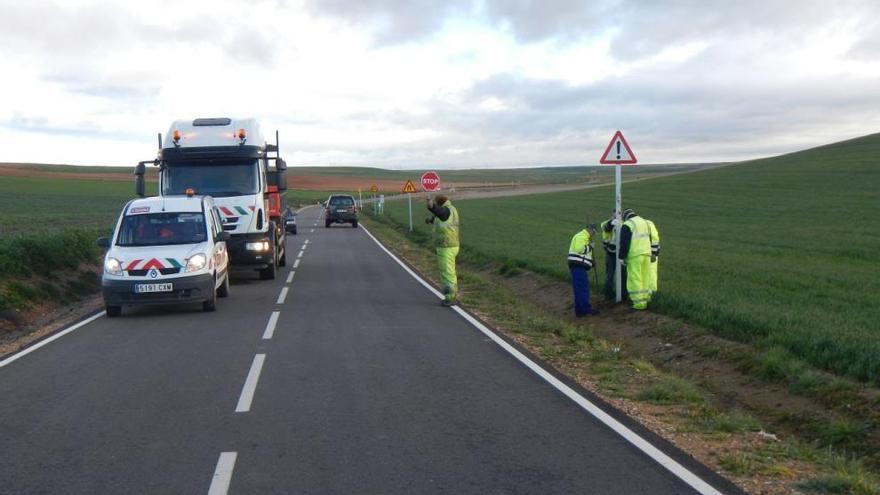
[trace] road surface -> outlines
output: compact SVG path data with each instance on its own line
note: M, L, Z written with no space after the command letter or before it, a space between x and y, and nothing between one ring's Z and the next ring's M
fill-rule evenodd
M511 494L516 493L667 494L713 492L708 483L727 491L730 486L702 468L674 453L649 456L652 446L640 448L594 416L516 357L459 313L439 305L440 300L375 243L364 229L338 225L325 229L314 207L299 215L299 235L288 237L288 265L275 281L244 280L233 284L231 298L219 300L216 313L202 313L198 306L127 309L121 319L101 317L20 358L0 362L0 493L248 494L399 493Z

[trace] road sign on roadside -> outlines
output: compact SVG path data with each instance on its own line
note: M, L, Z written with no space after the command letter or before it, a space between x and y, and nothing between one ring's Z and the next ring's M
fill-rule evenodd
M636 164L637 160L621 131L617 130L612 139L609 143L599 162L601 164L610 164L614 165L629 164Z
M438 191L441 189L441 185L439 175L434 171L426 171L421 177L421 182L422 186L425 191Z
M379 189L378 188L376 185L371 185L370 190L371 193L377 193Z
M411 180L407 180L402 190L403 193L416 193L417 191L416 187L415 187L413 182Z

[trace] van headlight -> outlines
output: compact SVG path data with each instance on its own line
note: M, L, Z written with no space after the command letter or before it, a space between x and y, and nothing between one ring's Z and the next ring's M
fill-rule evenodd
M107 274L114 275L120 275L122 272L121 265L120 261L116 259L111 257L106 257L104 264L104 270Z
M251 251L264 252L269 250L269 242L264 240L265 241L249 242L246 243L246 250Z
M185 272L190 272L197 271L203 269L206 265L207 259L205 254L200 253L192 256L188 259L186 265Z

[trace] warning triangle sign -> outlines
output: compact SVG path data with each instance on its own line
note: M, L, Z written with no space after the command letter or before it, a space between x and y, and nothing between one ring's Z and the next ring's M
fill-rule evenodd
M403 188L402 192L405 193L416 193L417 191L415 187L413 182L411 180L407 180Z
M636 164L637 160L635 156L622 133L618 130L614 135L608 146L599 161L600 164Z

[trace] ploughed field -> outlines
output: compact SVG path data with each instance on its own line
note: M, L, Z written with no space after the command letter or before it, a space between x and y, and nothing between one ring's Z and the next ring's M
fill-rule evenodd
M880 235L880 135L873 135L805 151L698 172L624 185L624 207L631 207L656 223L661 234L660 291L651 306L654 310L691 320L726 338L751 343L779 354L800 359L816 367L876 384L880 382L880 263L877 259ZM461 215L463 252L470 256L520 266L562 280L569 279L564 257L571 237L586 220L597 223L609 216L613 203L613 187L602 187L591 190L456 201ZM407 224L407 202L387 202L385 215L400 227ZM423 201L414 202L414 225L423 240L429 234ZM605 267L599 240L597 244L598 267Z

